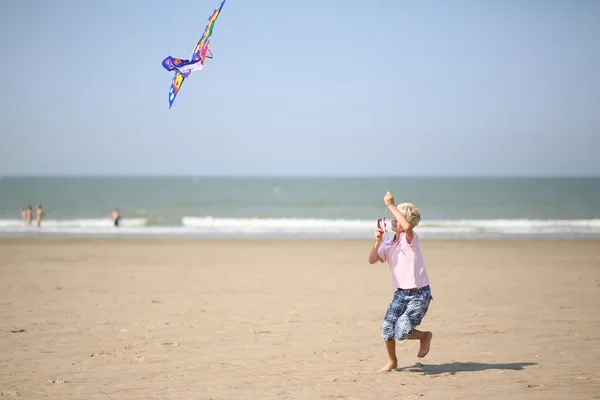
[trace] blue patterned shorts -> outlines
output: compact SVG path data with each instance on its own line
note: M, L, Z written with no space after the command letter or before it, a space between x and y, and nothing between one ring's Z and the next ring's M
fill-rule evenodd
M427 311L432 298L430 286L428 285L418 289L399 289L394 292L394 297L387 311L381 327L381 334L384 341L390 341L394 339L401 340L407 339L412 333L414 328L419 326Z

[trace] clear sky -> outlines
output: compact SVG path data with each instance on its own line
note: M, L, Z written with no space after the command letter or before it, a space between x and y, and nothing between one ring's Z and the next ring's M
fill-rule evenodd
M3 95L0 100L0 174L242 175L600 175L600 0L459 0L455 1L351 0L227 0L214 29L211 46L215 58L186 80L171 110L168 106L168 89L173 75L160 66L166 55L188 58L219 0L179 0L174 2L149 0L1 0L0 5L0 82Z

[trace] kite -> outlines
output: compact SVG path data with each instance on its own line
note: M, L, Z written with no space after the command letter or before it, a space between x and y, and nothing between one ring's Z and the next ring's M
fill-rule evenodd
M169 56L162 61L163 67L168 71L176 71L172 81L169 92L169 107L170 109L181 87L184 80L194 71L202 69L207 58L211 59L213 56L209 48L210 41L215 23L226 0L223 0L219 6L215 9L209 18L205 29L192 54L191 59L180 59Z

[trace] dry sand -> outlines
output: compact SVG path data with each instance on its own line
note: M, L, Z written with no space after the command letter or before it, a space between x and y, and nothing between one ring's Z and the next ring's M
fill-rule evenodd
M431 352L424 360L417 359L418 342L398 343L399 370L388 373L375 373L387 361L378 329L391 297L386 264L370 265L366 262L372 242L351 240L106 240L0 239L0 394L15 399L332 399L600 399L600 241L447 241L421 240L432 284L434 301L420 328L435 331Z

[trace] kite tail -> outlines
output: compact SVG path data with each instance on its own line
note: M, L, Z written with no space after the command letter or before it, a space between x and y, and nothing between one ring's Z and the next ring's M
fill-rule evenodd
M169 94L169 107L170 109L179 91L182 84L186 77L178 70L176 70L170 87Z

